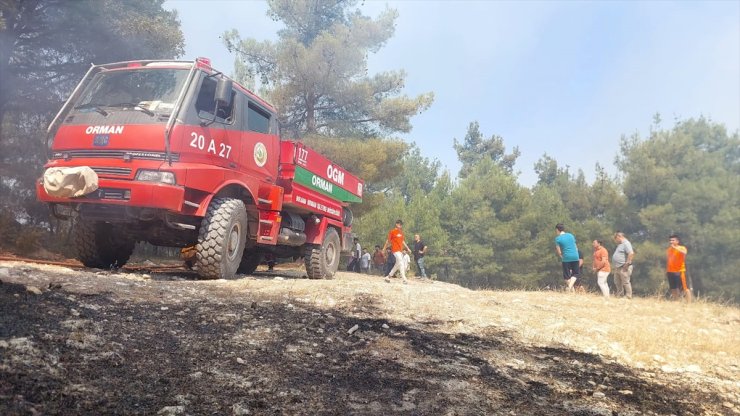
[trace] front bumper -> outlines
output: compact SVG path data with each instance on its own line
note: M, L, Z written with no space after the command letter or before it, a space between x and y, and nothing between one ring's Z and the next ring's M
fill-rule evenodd
M161 209L178 213L182 213L185 193L184 187L159 183L100 178L98 190L85 196L73 198L60 198L49 195L44 188L42 180L37 181L36 186L37 199L41 202L67 204L96 204L117 205L131 207Z

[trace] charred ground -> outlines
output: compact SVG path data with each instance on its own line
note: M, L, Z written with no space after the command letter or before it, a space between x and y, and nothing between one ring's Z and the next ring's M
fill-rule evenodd
M335 282L338 288L334 305L327 308L309 289L313 283L290 271L280 275L264 273L234 281L199 281L185 270L159 274L76 271L58 267L37 268L25 263L0 263L0 414L194 414L279 415L287 414L540 415L734 414L737 407L737 379L731 389L694 382L685 375L638 370L605 357L558 346L538 346L520 339L511 331L491 326L474 332L450 332L450 319L403 315L403 311L389 312L382 300L388 291L407 291L406 297L431 286L417 281L404 288L396 283L384 286L378 278L341 274ZM363 290L346 290L359 282Z

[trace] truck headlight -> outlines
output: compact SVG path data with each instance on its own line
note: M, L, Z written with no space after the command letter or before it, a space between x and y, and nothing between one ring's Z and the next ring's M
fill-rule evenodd
M168 184L173 185L176 183L174 173L170 172L159 171L153 170L139 170L136 175L135 180L138 181L159 182Z

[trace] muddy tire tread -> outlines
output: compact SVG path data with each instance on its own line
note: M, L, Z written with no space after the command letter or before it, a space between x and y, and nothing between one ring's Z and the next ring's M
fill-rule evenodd
M198 240L196 247L195 268L201 277L208 279L233 278L237 267L233 267L234 271L224 270L229 265L224 265L223 256L225 255L224 244L228 244L227 240L231 221L233 215L243 216L244 222L242 229L243 239L246 240L246 209L242 200L231 198L218 198L213 200L200 226Z
M335 250L337 258L336 260L337 266L339 261L338 257L340 252L340 240L338 234L334 228L327 228L322 245L313 244L307 245L304 254L304 261L308 278L311 279L333 279L337 269L336 267L331 269L330 265L324 263L326 257L324 251L329 240L335 240L332 242L336 245Z
M117 241L111 239L111 234L116 233L115 227L102 223L82 221L78 221L75 225L75 245L77 252L77 257L86 267L107 269L114 265L121 267L127 263L134 249L135 241L125 237Z

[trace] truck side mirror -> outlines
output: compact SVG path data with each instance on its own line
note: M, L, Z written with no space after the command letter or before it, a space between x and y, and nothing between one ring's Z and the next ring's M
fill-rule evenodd
M219 107L228 107L231 103L232 95L233 81L229 79L223 78L219 78L217 82L216 88L215 95L214 99Z

